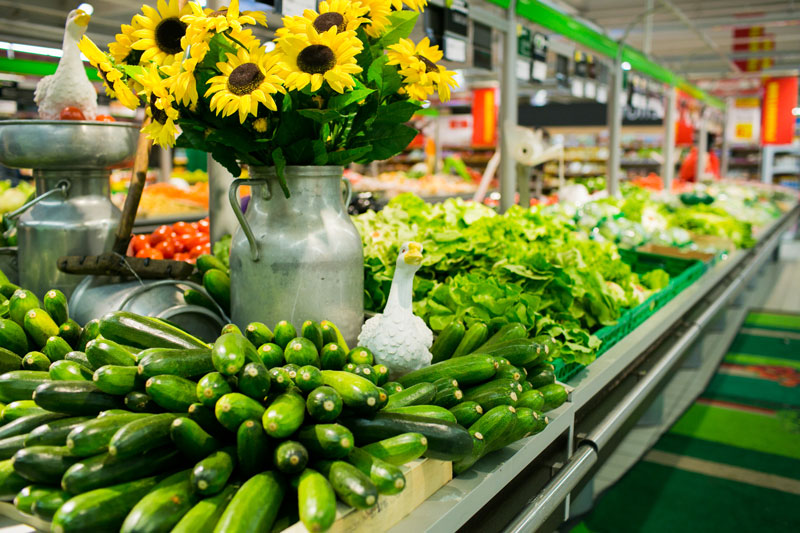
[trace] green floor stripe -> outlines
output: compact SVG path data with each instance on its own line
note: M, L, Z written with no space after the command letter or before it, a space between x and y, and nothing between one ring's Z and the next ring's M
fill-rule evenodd
M770 337L766 336L748 335L739 334L735 338L728 350L729 353L738 353L780 358L785 358L800 361L800 340L794 339Z
M800 424L779 416L771 416L699 404L693 404L676 423L669 432L752 450L800 459Z
M767 453L760 452L672 433L668 433L663 435L655 445L654 449L677 454L759 471L767 473L800 480L800 460Z
M671 533L767 531L797 531L798 496L782 492L680 470L646 462L640 462L611 489L600 498L592 512L584 521L590 531L600 533Z
M746 318L744 324L746 326L754 326L796 330L800 331L800 316L792 314L769 313L763 312L750 312Z
M800 407L800 387L789 387L781 385L778 381L770 380L759 376L749 377L717 373L712 379L702 396L705 398L720 399L769 408L781 408L787 406L795 406Z
M743 365L772 366L782 366L800 369L800 361L788 359L787 358L763 356L739 353L730 353L723 358L724 363L729 363Z

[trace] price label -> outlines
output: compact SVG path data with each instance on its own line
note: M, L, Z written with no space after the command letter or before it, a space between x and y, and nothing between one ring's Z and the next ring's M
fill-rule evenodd
M586 81L584 88L584 97L588 99L596 99L597 88L595 83L591 81Z
M584 95L584 84L582 79L573 78L571 82L571 92L574 97L578 98L582 98Z
M531 72L531 66L528 60L518 58L516 62L516 75L519 80L524 81L529 81Z
M455 62L465 62L467 54L467 44L465 39L459 37L448 35L444 35L444 55L445 59Z

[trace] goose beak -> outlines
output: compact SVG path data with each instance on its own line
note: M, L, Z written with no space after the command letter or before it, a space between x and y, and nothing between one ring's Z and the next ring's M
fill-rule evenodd
M74 20L75 24L82 27L87 27L89 23L91 16L90 14L83 11L79 9L77 15Z
M407 264L416 266L421 264L423 258L422 255L422 248L421 244L414 242L410 242L408 245L408 251L404 255L404 262Z

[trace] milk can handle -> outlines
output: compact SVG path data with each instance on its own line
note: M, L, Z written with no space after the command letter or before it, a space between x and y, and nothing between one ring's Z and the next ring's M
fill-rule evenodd
M264 184L269 192L269 184L266 179L246 178L237 178L232 181L229 190L229 202L240 225L248 241L250 248L251 258L253 262L259 261L259 252L256 241L251 228L242 211L239 201L238 189L240 185L255 184ZM272 196L268 192L264 199L268 199Z
M352 185L350 181L346 178L342 177L342 182L345 184L344 197L343 196L345 210L346 212L348 208L352 199Z
M33 206L47 198L56 194L61 194L65 199L70 188L70 182L66 180L62 180L57 183L56 188L50 190L24 204L19 208L5 215L7 219L16 219Z

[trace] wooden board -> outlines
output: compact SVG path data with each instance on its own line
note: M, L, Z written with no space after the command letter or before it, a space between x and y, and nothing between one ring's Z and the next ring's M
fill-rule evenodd
M419 459L402 467L406 480L406 487L400 494L389 496L381 495L373 508L359 511L337 502L337 520L327 533L374 533L387 530L396 524L434 493L452 479L452 462L429 459ZM309 533L303 523L299 522L286 529L281 533Z

